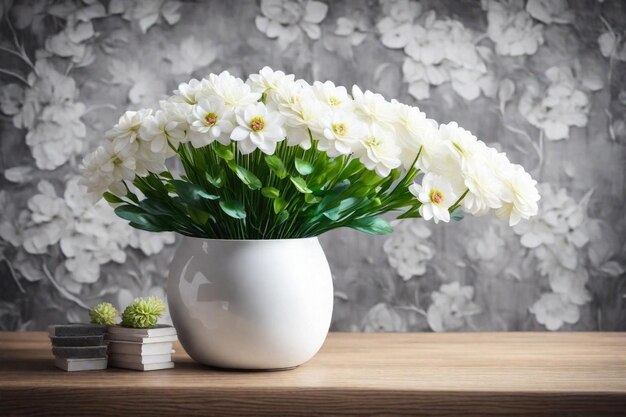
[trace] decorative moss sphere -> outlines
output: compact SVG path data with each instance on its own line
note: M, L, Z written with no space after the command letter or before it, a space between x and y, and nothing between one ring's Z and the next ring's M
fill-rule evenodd
M90 321L92 324L105 325L112 325L116 324L116 319L118 315L118 310L110 303L104 302L97 305L96 307L89 311Z
M165 303L158 297L148 297L144 298L137 298L125 309L122 315L122 326L134 328L148 328L156 326L158 320L165 310Z

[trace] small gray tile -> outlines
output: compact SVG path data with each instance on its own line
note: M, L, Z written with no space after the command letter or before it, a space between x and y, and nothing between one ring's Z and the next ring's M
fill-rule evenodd
M103 346L74 347L53 347L52 350L53 354L58 358L97 358L106 357L107 353L107 345Z
M76 336L50 337L52 346L59 347L70 347L93 346L99 346L104 345L104 335L100 335L96 336Z
M62 325L52 325L48 327L48 332L50 337L59 336L65 337L70 336L95 336L104 335L106 331L106 326L90 324L64 324Z

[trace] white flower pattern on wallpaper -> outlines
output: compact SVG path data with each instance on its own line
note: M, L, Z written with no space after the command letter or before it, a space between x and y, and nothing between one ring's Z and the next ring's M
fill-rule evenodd
M261 0L260 9L262 13L255 18L255 23L257 28L268 37L277 39L280 48L284 50L291 44L303 36L303 32L309 38L313 40L318 40L321 36L321 30L319 25L326 17L328 10L328 5L320 1L312 0Z
M544 74L548 82L547 90L541 85L537 83L530 83L521 97L519 103L519 112L533 125L541 129L549 140L558 140L570 138L570 127L585 127L588 121L589 105L589 99L587 95L580 87L578 82L575 78L571 68L567 67L550 67Z
M366 238L345 230L323 237L338 291L332 329L370 331L563 330L625 329L624 284L626 277L626 232L622 208L626 133L626 96L623 77L626 61L625 12L612 2L599 2L591 9L567 0L484 0L473 5L448 1L386 0L375 1L269 0L200 3L165 0L62 1L34 0L0 7L3 22L0 67L1 152L4 157L0 170L0 271L6 278L0 312L0 329L42 329L51 322L86 319L86 308L103 299L122 306L138 295L163 295L164 278L173 249L174 235L139 232L115 217L107 203L88 204L76 176L80 159L96 145L124 108L154 107L182 80L227 70L236 75L256 72L266 64L309 80L332 79L343 85L359 84L397 100L411 102L439 120L457 119L522 165L536 168L532 175L542 181L538 216L509 228L499 220L467 219L456 226L460 233L449 233L446 225L433 233L424 220L406 219L395 224L395 234L382 238ZM428 133L437 127L415 115L407 115L407 128L423 131L424 163L436 149ZM164 146L164 130L176 136L176 126L162 126L156 113L149 133L150 146ZM196 105L197 85L179 85L180 99ZM318 85L320 98L344 94L330 85ZM251 88L255 94L273 89L270 77ZM296 125L316 109L305 109L298 115L290 115ZM349 137L335 149L340 154L352 146ZM33 313L36 302L47 307L46 314ZM322 135L332 120L319 128ZM278 92L285 101L290 92Z
M436 251L434 245L428 240L432 234L430 230L424 223L420 223L407 221L399 221L394 224L394 232L384 243L383 247L390 265L394 268L403 280L408 280L414 277L425 275L427 264L434 256Z
M377 25L384 46L394 49L402 48L406 56L402 67L404 80L409 84L408 92L417 100L430 98L430 86L438 86L449 82L456 93L467 100L474 100L484 92L490 95L492 88L492 78L487 69L488 48L474 44L477 35L458 21L438 18L433 10L422 13L422 6L415 1L389 0L384 2L383 10L389 14L379 21Z
M544 40L543 35L543 25L536 23L532 18L529 13L524 10L524 5L523 1L511 1L506 5L494 0L482 0L483 7L487 12L487 16L488 24L487 33L489 37L495 44L495 50L497 54L502 55L518 56L523 55L531 55L537 52L539 46L543 44Z
M474 290L473 286L463 286L456 282L448 284L443 284L438 291L434 291L431 295L432 303L427 311L427 318L429 326L436 332L459 330L465 324L468 317L478 314L481 308L473 302Z
M30 148L38 169L53 170L64 164L73 156L82 152L86 133L86 128L81 118L85 112L85 104L75 101L78 94L78 90L73 79L62 74L48 60L39 59L28 77L28 87L20 91L20 87L12 87L11 92L3 96L3 108L6 114L13 116L12 120L15 127L27 130L25 141ZM19 106L15 101L15 96L23 98ZM8 94L13 94L12 98Z

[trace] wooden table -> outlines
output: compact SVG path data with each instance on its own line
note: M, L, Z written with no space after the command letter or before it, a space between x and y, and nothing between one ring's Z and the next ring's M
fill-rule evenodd
M53 367L49 341L44 333L24 333L0 332L0 416L34 415L61 416L75 415L218 416L300 416L319 415L348 416L417 415L494 415L505 413L524 415L626 415L626 333L557 333L361 334L331 333L320 353L308 363L294 370L275 372L243 372L212 369L193 363L179 346L175 355L176 369L141 373L117 369L79 373L66 373Z

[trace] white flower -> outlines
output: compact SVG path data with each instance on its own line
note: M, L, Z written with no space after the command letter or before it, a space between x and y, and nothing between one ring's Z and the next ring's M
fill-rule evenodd
M233 130L230 136L231 139L238 142L238 149L243 154L248 154L252 152L257 148L266 154L273 154L275 150L277 142L284 140L285 134L283 127L284 120L283 116L276 112L270 110L262 103L255 103L237 109L235 113L237 125Z
M489 148L468 131L458 126L456 122L452 122L445 125L439 125L440 136L448 148L448 154L457 163L458 167L448 158L438 161L440 165L434 169L450 180L456 192L460 193L465 192L461 188L469 191L463 200L463 208L474 215L482 215L494 208L502 207L502 198L505 192L504 186L494 167L495 163L490 163L492 158L497 157L489 154ZM456 181L459 177L457 169L459 166L463 184L462 188Z
M196 79L192 79L187 83L183 83L179 84L178 89L174 91L174 97L187 104L192 105L197 104L198 100L202 97L208 96L211 92L208 80L204 79L200 81Z
M289 107L281 106L278 109L280 113L285 119L285 128L288 142L290 146L300 146L305 149L310 149L311 143L309 133L309 129L314 129L327 114L332 113L327 106L310 93L309 89Z
M231 142L229 136L233 128L233 124L234 114L231 110L226 108L222 100L217 97L213 96L208 98L204 99L194 106L188 120L190 129L189 134L190 141L194 147L198 148L209 144L216 140L225 146Z
M509 218L509 225L514 226L523 219L528 219L538 213L538 203L540 196L536 186L537 182L519 165L512 165L505 179L504 183L508 190L509 198L505 198L502 207L496 210L496 214L501 218Z
M471 160L484 151L484 145L469 131L461 127L455 122L451 122L447 124L441 124L439 127L439 134L440 138L446 145L449 149L452 156L459 161L461 165Z
M355 150L355 154L365 166L368 170L375 170L378 175L382 177L388 176L391 170L399 167L401 164L399 157L401 152L400 148L395 144L392 131L383 128L377 125L371 124L365 136L361 141L361 145Z
M272 92L282 83L293 83L295 75L291 74L287 75L282 71L275 71L266 65L258 74L251 74L247 82L253 92L263 94L267 94Z
M393 121L394 117L394 109L391 103L386 101L382 95L372 92L368 90L364 92L357 86L355 84L352 89L354 109L357 116L367 123L387 124Z
M106 132L105 137L113 142L115 152L120 151L128 146L133 144L139 138L139 131L143 123L152 113L152 109L144 109L137 111L127 111L121 116L118 122L113 128Z
M549 330L554 331L560 329L565 323L574 324L580 319L580 311L578 306L565 300L562 295L555 293L544 293L539 300L532 305L529 310L536 318L539 323L544 325Z
M274 89L270 91L267 97L267 106L276 107L279 111L285 115L292 116L297 116L297 115L294 109L299 107L302 100L308 92L310 96L310 86L303 80L296 80L295 82L284 79L279 81Z
M150 172L155 173L159 173L165 170L165 161L167 157L167 152L153 152L149 143L141 140L134 156L136 160L135 174L139 176L146 176Z
M341 155L348 155L354 151L360 144L360 140L366 135L367 131L366 126L350 113L341 111L335 111L326 116L313 128L315 134L315 139L318 139L318 149L326 152L329 156L334 157Z
M93 152L85 157L83 161L83 178L81 183L86 186L90 199L94 202L98 201L102 196L105 191L109 191L116 195L123 196L127 193L122 181L133 181L137 167L137 162L134 153L139 144L135 143L117 153L109 142L104 145L99 147Z
M174 152L169 148L169 144L176 148L180 142L184 141L185 135L185 126L175 120L173 120L169 114L159 109L154 115L151 115L145 119L141 127L141 139L150 143L150 151L158 153L170 153Z
M440 221L449 222L450 218L449 208L456 202L458 196L454 194L452 187L449 181L445 178L432 173L428 173L424 175L421 184L412 184L409 188L410 192L422 203L419 209L419 213L425 220L429 220L433 219L436 224Z
M416 276L423 276L426 272L427 262L431 260L434 256L436 251L433 243L429 239L432 233L425 224L415 219L406 219L400 221L394 222L394 232L384 243L383 247L390 265L394 268L403 280L406 281Z
M480 307L472 301L474 294L474 288L471 286L461 286L458 281L448 284L444 284L436 291L431 294L432 302L427 311L427 321L432 330L437 332L457 330L465 325L467 317L476 314L480 312Z
M491 209L496 209L502 207L502 197L504 193L504 187L501 180L495 176L493 171L488 168L482 158L474 158L464 165L463 173L464 179L464 183L467 188L468 192L463 201L463 208L472 214L477 216L485 214Z
M415 164L422 170L428 170L435 159L436 160L441 159L443 150L444 142L440 140L437 123L431 119L427 119L424 113L417 108L396 102L392 102L397 118L394 124L397 142L402 150L401 158L405 169L409 169L419 152L419 158Z
M239 78L232 76L228 71L224 71L218 75L212 74L209 76L208 89L223 100L225 106L229 109L233 110L237 107L243 106L257 102L261 97L261 93L252 91L249 85Z
M337 86L331 81L327 81L323 83L315 80L312 87L313 94L321 101L334 110L341 109L346 110L350 110L353 101L344 86Z
M319 1L313 0L262 0L260 4L262 15L256 17L255 22L257 29L270 38L277 38L280 48L284 50L293 42L300 37L302 32L306 33L308 37L315 40L320 38L321 32L319 25L325 18L328 10L328 5Z

